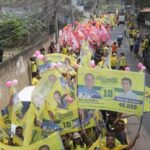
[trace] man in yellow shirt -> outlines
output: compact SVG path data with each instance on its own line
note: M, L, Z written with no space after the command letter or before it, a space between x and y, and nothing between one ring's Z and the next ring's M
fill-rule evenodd
M31 82L32 85L37 85L39 81L41 78L39 74L40 73L38 73L34 74L34 75Z
M125 55L122 51L122 54L121 52L118 60L118 69L120 70L124 70L127 65L125 57Z
M117 54L115 53L113 53L111 57L111 67L112 69L116 69L116 68L118 61Z
M126 145L117 145L116 147L115 140L115 135L112 133L108 133L107 135L106 142L106 146L103 146L102 144L101 150L129 150L135 145L137 138L138 140L139 134L138 132L134 139L130 144Z

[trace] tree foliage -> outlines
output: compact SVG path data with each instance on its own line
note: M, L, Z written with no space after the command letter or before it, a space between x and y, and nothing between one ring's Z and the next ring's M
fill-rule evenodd
M37 20L30 16L22 16L20 17L13 14L9 14L9 13L7 14L3 14L0 19L0 42L2 46L6 49L9 49L22 46L23 45L27 42L32 34L36 32L40 32L40 34L42 30L44 25L38 20Z
M139 2L142 8L146 7L150 7L150 0L139 0Z

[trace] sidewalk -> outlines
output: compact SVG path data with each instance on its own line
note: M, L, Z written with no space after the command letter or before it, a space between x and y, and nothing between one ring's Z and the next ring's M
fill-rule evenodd
M132 149L133 150L150 150L150 137L143 127L142 125L140 132L140 136L135 145ZM128 118L128 128L127 126L128 131L128 133L127 131L130 141L134 138L135 134L139 131L138 130L140 123L140 118L135 117L132 117Z
M135 145L133 149L131 150L150 150L150 135L148 135L148 134L144 128L142 124L142 126L140 132L140 136ZM129 51L129 47L127 39L124 40L125 44L123 44L127 46L128 47L124 47L120 50L124 52L125 52L126 57L127 61L128 64L132 71L138 71L137 64L139 63L139 59L132 53ZM130 141L134 138L135 134L139 131L138 130L140 123L140 118L136 117L130 117L132 118L128 118L128 134ZM146 72L145 71L146 77L146 84L150 86L150 75Z
M150 129L150 127L144 128L145 124L150 124L150 123L146 117L147 117L146 115L142 126L140 132L140 136L135 145L133 149L131 150L150 150L150 134L146 131L149 131ZM138 71L137 65L139 62L139 58L135 57L135 55L134 54L130 52L129 47L128 41L125 37L122 45L120 49L119 48L119 53L122 52L126 53L125 54L128 65L132 71ZM129 140L130 142L134 137L138 131L138 130L140 123L140 118L136 117L131 117L129 118L128 119L128 127L127 125ZM119 28L114 29L112 33L112 40L116 40L117 34L120 32L124 33L123 32L123 27L119 27ZM150 76L147 71L145 72L146 76L146 85L149 86L150 86ZM148 117L149 119L149 116Z

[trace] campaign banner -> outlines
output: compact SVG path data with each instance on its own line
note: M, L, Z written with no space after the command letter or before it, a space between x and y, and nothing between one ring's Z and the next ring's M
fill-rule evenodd
M54 64L59 66L59 64L62 68L66 68L68 65L73 66L74 66L75 63L76 65L76 59L70 56L64 55L65 54L56 53L54 54L49 54L44 56L44 60L38 60L38 69L42 76L42 73L48 70L53 67L54 67Z
M83 41L80 53L80 63L83 67L84 66L88 67L90 63L92 55L92 50L88 42L89 41Z
M141 115L142 115L143 111L144 101L144 85L145 77L143 73L129 72L114 70L104 70L106 69L100 70L92 69L90 68L80 67L78 71L78 104L79 108L87 109L108 110L115 111L132 114Z
M40 141L30 145L26 146L8 146L2 143L0 143L0 149L3 150L64 150L64 149L61 139L60 135L56 132L52 134L47 138L42 140L40 140Z
M150 112L150 88L149 87L145 87L145 94L144 107L144 112Z
M31 96L31 100L33 104L34 104L38 111L39 109L40 111L42 104L43 106L49 94L53 88L54 85L57 79L60 75L58 71L54 68L54 69L49 70L51 71L45 71L43 75L42 80L39 81L39 82L34 89Z
M66 79L62 77L60 78L58 78L51 92L48 97L46 103L46 107L47 115L44 115L43 124L42 122L42 127L45 132L50 132L59 131L62 133L61 134L73 132L80 130L82 127L86 128L95 126L95 122L93 119L92 112L86 110L87 117L86 118L82 118L83 120L82 122L80 117L78 116L81 114L86 112L78 111L76 92L77 94L76 87L76 83L75 85L72 81L68 84Z

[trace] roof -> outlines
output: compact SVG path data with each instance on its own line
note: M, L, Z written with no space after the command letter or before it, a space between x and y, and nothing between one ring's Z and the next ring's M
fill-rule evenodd
M149 8L145 8L142 10L141 11L141 12L146 13L150 13L150 6Z

